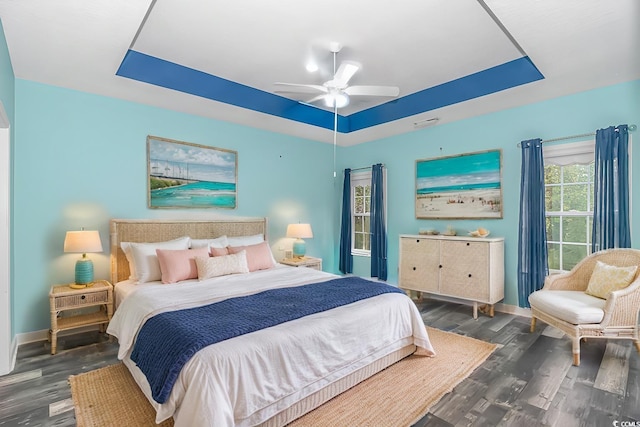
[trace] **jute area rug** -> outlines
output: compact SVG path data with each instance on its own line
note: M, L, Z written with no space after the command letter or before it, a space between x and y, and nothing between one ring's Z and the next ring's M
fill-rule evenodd
M430 408L462 381L492 353L496 345L428 327L429 336L437 353L437 357L410 356L368 379L293 422L288 426L297 427L309 426L318 427L355 426L410 426L426 415ZM101 426L155 426L155 412L144 396L123 364L119 363L108 367L69 377L78 427ZM164 427L173 426L171 418L160 425Z

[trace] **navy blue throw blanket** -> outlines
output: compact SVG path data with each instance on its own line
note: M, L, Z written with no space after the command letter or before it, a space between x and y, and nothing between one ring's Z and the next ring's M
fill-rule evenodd
M374 282L357 277L345 277L319 283L287 288L273 289L246 296L232 298L205 306L162 313L147 320L141 328L132 352L131 358L144 373L151 387L152 396L156 402L163 403L167 400L174 384L182 368L197 351L211 344L327 310L386 293L404 293L399 289L382 283Z

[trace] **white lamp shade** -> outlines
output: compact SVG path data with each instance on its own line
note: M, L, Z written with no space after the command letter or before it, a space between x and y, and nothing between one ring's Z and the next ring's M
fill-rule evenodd
M81 231L67 231L64 243L64 252L79 253L103 252L99 231L83 230Z
M297 223L299 224L289 224L287 228L286 237L303 239L306 238L313 238L313 233L310 224L303 224Z

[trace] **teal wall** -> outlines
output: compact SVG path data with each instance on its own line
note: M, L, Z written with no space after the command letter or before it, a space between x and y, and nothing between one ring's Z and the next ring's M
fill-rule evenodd
M76 254L63 254L63 243L66 231L82 228L99 229L105 253L88 255L94 260L96 278L109 278L109 244L108 223L110 218L153 218L158 217L199 218L225 215L269 217L269 241L273 244L285 235L287 223L308 222L314 225L314 238L307 241L309 255L332 254L333 236L325 230L333 230L333 151L331 145L138 104L17 79L16 84L16 133L14 199L15 308L13 316L16 333L49 329L48 290L52 284L73 282ZM233 210L209 209L185 210L147 209L146 138L150 135L238 151L238 208ZM328 255L325 260L329 266L334 262Z
M442 231L450 224L463 233L481 226L490 230L492 236L505 236L505 254L506 276L505 303L517 306L517 258L520 170L520 150L517 146L518 141L535 138L545 139L587 133L596 129L621 124L640 124L640 80L638 80L477 117L415 131L398 136L344 148L340 152L340 168L357 168L381 162L387 166L388 247L389 283L397 283L398 249L399 234L416 234L420 228L433 228ZM500 220L417 220L414 214L415 160L494 149L502 149L502 176L504 215ZM632 241L635 248L640 246L640 197L632 197ZM632 192L640 183L640 151L636 147L632 151ZM354 262L354 274L369 276L369 259L355 257ZM639 140L640 132L631 133L633 139Z

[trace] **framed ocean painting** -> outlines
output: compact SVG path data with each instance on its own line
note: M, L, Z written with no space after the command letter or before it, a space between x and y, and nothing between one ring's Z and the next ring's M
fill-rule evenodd
M459 219L502 218L503 214L501 179L501 150L492 150L416 161L416 171L415 214L417 219Z
M220 208L233 209L237 207L237 168L238 156L236 151L178 141L152 136L147 136L148 203L149 208Z

